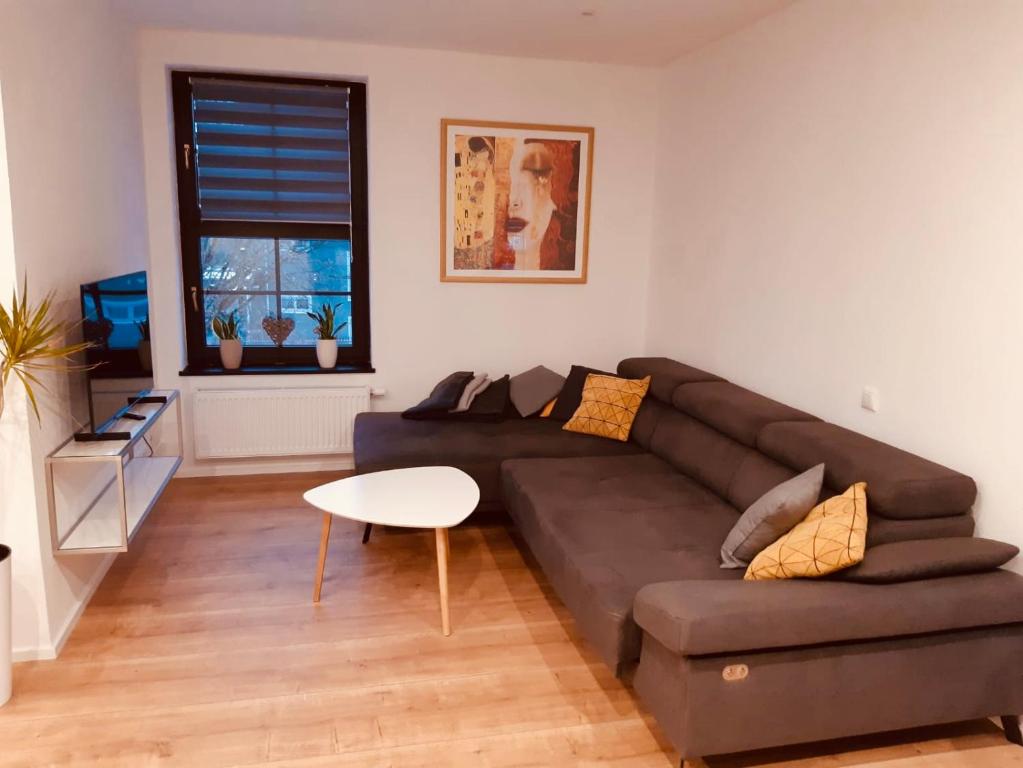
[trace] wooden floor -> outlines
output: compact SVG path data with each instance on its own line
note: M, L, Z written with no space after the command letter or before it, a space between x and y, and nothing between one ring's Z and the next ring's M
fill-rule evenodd
M601 763L629 767L677 765L677 757L634 695L615 679L582 641L539 570L525 559L509 530L499 526L457 528L451 532L451 638L442 637L439 626L433 532L376 531L366 547L355 523L335 522L321 604L310 602L321 516L301 502L300 491L325 480L323 474L175 480L128 553L119 557L57 661L16 665L14 700L0 711L0 766L345 766L568 766ZM929 768L1023 766L1023 749L1007 744L994 724L984 721L959 726L707 760L710 768L749 768L753 766Z

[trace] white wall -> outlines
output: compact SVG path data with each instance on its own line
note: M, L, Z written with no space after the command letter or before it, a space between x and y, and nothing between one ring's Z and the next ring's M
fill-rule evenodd
M318 386L369 382L390 392L375 408L400 409L426 396L433 383L454 369L514 374L539 363L564 372L576 361L604 367L641 350L650 240L656 117L656 70L520 59L305 40L172 31L144 31L138 41L152 277L155 368L158 386L181 388L186 395L199 387ZM179 240L169 98L169 69L177 67L344 77L368 81L369 198L373 375L183 378L176 375L184 362ZM596 130L590 238L589 283L582 286L441 284L438 277L439 125L442 116L594 126ZM231 471L223 465L198 466L186 455L185 473ZM295 465L277 460L264 469L282 469ZM190 452L191 424L185 435Z
M1018 489L1023 401L1023 254L1020 247L1023 198L1023 6L1018 0L850 0L813 3L805 0L672 65L662 77L654 260L651 269L648 350L694 363L753 389L971 474L979 482L978 526L981 534L1023 544L1023 498ZM880 387L882 410L873 415L858 406L862 386Z
M43 581L38 529L35 523L35 490L32 481L32 454L29 443L30 428L27 400L22 389L10 382L4 391L4 408L0 424L0 518L0 541L11 548L13 553L12 622L18 629L14 647L35 647L48 636L48 619L44 600L36 598L43 594ZM16 273L10 191L2 101L2 81L0 81L0 302L7 306L16 284Z
M132 34L111 12L105 0L0 0L0 69L12 209L14 266L19 276L29 275L30 295L36 299L55 290L59 309L69 321L79 319L78 284L108 275L144 268L147 262L145 214L143 203L141 140ZM24 410L24 402L3 418L4 493L0 499L0 537L14 545L14 645L16 657L53 656L109 564L110 557L53 558L51 549L43 470L45 457L76 428L68 406L68 379L54 375L47 379L51 392L41 400L42 428ZM9 271L0 283L6 303L12 276Z

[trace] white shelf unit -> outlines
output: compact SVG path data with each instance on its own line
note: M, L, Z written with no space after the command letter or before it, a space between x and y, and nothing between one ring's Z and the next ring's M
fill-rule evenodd
M53 552L60 555L124 552L180 465L183 447L180 397L176 390L154 390L146 394L166 398L163 403L139 403L131 407L131 412L145 417L144 421L122 418L111 423L106 431L130 433L128 440L81 442L70 439L48 457L46 475ZM173 410L176 423L172 429L166 428L164 415ZM162 447L169 442L177 443L171 451ZM149 439L158 434L162 439L155 442ZM169 431L173 440L166 440Z

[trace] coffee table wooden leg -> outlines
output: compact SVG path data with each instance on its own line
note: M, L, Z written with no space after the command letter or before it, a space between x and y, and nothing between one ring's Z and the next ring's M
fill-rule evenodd
M323 516L321 537L319 551L318 564L315 579L313 594L313 602L319 602L328 547L332 518L332 514L326 513Z
M442 629L444 636L450 636L451 632L450 626L449 609L448 578L447 570L449 555L448 530L444 528L436 528L435 532L437 553Z

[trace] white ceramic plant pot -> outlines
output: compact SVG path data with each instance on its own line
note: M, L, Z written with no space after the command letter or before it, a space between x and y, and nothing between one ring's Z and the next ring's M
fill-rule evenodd
M152 358L151 341L143 340L138 343L138 354L140 363L143 370L147 372L152 371Z
M7 547L0 544L0 708L10 699L12 691L12 636L11 573L11 550Z
M337 339L324 339L316 341L316 349L317 359L320 367L326 369L334 368L336 365L338 353Z
M219 348L222 366L226 370L234 370L239 368L241 364L243 352L243 345L240 339L222 339L219 344Z

